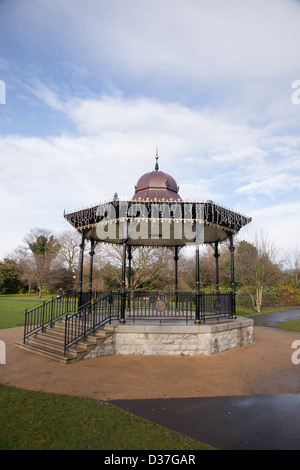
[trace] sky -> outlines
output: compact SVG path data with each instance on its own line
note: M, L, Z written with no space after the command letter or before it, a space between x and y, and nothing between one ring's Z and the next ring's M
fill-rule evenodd
M241 239L262 231L279 250L289 251L300 247L299 235L300 229L300 1L294 0L0 0L0 216L1 230L0 259L10 254L32 228L46 228L56 233L71 229L62 213L111 199L116 191L120 197L133 197L135 185L142 174L154 170L156 148L158 145L160 169L172 175L180 187L179 194L185 200L210 200L253 218L251 224L240 232Z

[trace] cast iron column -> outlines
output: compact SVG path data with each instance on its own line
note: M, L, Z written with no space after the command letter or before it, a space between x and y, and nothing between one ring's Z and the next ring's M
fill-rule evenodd
M175 252L174 256L175 266L175 311L179 310L178 309L178 257L178 246L175 246Z
M235 318L236 317L236 313L235 296L235 281L234 262L234 252L235 248L233 244L233 236L232 232L229 232L230 247L231 259L231 284L232 304L232 314Z
M90 263L89 282L89 300L91 303L92 299L92 289L93 271L93 259L95 252L95 241L93 240L91 240L91 251L89 252L90 258Z
M126 247L127 249L126 241L123 241L122 265L122 275L121 296L121 312L120 323L125 323L125 319L126 301L126 283L125 285L126 279Z
M82 234L82 240L80 245L79 266L79 274L78 293L78 307L80 308L83 303L82 298L82 291L83 271L84 252L85 244L85 232L83 229Z
M196 306L195 319L195 323L199 323L201 322L200 313L200 275L199 256L199 245L196 245Z
M128 245L127 250L128 248L128 259L129 263L128 270L128 308L130 314L130 299L131 281L131 267L132 253L132 249L131 245Z
M220 255L219 256L218 249L218 241L216 241L215 244L215 251L214 255L216 262L215 260L216 268L216 292L219 293L219 264L218 259Z

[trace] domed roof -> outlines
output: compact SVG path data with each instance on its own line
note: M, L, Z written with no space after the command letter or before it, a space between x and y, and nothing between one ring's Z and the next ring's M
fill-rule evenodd
M167 200L173 199L174 200L182 200L178 193L179 188L176 182L172 176L159 170L158 163L158 155L156 155L156 161L155 170L151 172L146 173L140 177L135 188L135 193L132 200L137 200L139 199L144 200L148 199Z

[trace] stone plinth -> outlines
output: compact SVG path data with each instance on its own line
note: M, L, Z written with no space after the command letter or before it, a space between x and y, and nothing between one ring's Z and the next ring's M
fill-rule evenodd
M215 324L186 325L174 324L119 324L114 326L113 333L109 338L94 349L84 359L117 354L138 355L210 355L235 348L245 346L253 342L253 320L239 317L235 320L229 321L225 323Z

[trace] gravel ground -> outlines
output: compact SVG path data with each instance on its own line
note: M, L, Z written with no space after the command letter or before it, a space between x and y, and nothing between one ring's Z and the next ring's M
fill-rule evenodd
M299 334L274 328L254 326L254 342L250 345L210 356L112 356L80 361L74 364L64 365L16 348L14 344L22 338L23 327L0 330L0 339L6 343L6 364L0 365L0 384L30 390L85 397L103 401L126 399L205 397L257 395L300 394L300 365L293 364L291 358L293 352L292 345L293 341L299 339Z

